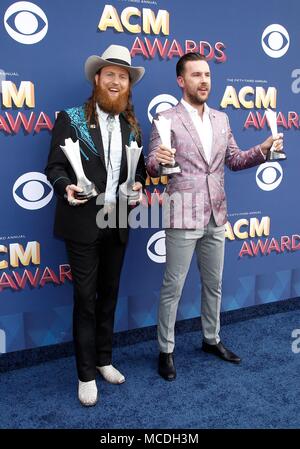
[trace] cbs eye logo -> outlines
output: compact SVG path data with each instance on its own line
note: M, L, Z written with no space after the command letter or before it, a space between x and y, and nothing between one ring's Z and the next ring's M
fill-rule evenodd
M4 25L9 35L15 40L20 43L29 45L34 44L42 40L45 36L48 30L48 19L42 9L33 3L24 1L20 1L12 4L6 11L4 17Z
M148 118L150 122L151 124L154 116L158 113L166 110L169 109L174 106L178 103L178 100L174 97L168 94L161 94L153 98L149 104L147 114L148 112Z
M51 201L53 194L53 190L51 185L44 174L37 172L29 172L19 177L16 181L13 187L13 195L14 199L19 206L25 209L30 210L35 210L40 209L47 205Z
M263 49L267 55L273 58L279 58L283 56L287 52L289 47L290 41L289 35L287 31L282 25L276 24L272 24L267 27L264 31L262 35L261 42Z
M166 261L166 256L165 235L165 231L160 231L151 236L147 244L147 252L148 256L153 262L160 263L165 263Z
M280 184L283 178L283 171L281 166L278 162L272 163L265 163L259 166L256 173L256 181L259 188L265 191L270 191L276 189Z

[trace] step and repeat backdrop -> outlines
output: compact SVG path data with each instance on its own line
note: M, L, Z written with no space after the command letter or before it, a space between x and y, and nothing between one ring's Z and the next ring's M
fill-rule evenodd
M0 353L71 341L72 293L72 279L63 242L53 236L55 196L44 174L55 117L60 110L82 104L90 94L91 87L84 77L84 61L92 54L100 55L111 44L125 45L130 49L134 65L146 67L146 75L134 89L135 109L143 130L144 153L148 153L148 141L152 118L157 112L173 106L181 99L181 92L176 83L175 66L178 59L185 52L196 51L206 55L210 61L212 76L212 92L209 99L209 105L228 114L235 137L241 149L246 149L264 140L271 133L264 114L267 107L276 111L278 130L284 133L284 144L287 160L281 163L269 163L241 172L226 171L225 179L229 213L227 227L222 310L226 311L300 296L300 210L299 206L300 154L299 136L300 90L300 3L296 0L263 2L254 0L246 6L238 0L199 2L192 0L112 0L107 2L99 0L73 1L43 0L33 2L2 0L0 7L0 99L1 103L0 122L1 165L0 192L1 223L0 228ZM123 271L116 320L115 331L122 331L156 324L159 293L165 264L165 249L164 230L153 222L150 227L132 230ZM194 260L186 282L178 313L178 321L199 316L201 284ZM149 205L159 204L167 179L147 179L147 193Z

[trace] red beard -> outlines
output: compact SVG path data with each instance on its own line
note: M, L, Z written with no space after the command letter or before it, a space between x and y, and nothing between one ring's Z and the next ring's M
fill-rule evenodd
M125 92L119 95L118 98L112 99L109 95L105 89L103 89L99 86L95 86L95 95L96 101L101 109L105 112L109 114L117 115L126 110L128 102L129 94L129 89Z

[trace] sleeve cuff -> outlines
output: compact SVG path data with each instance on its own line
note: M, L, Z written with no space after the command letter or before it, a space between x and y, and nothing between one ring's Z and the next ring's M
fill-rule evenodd
M72 184L71 180L69 178L63 177L59 177L61 178L57 178L53 183L53 188L57 195L60 197L65 199L66 190L66 186Z
M262 151L260 145L259 148L260 152L264 159L265 160L266 160L266 156Z
M136 173L135 180L137 182L141 182L144 187L146 182L146 181L141 175L137 174Z

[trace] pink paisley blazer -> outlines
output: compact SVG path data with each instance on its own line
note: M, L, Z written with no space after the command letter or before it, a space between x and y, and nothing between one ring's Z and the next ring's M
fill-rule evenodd
M246 151L240 150L231 131L228 116L224 113L213 109L209 109L210 118L213 132L212 152L210 162L208 163L197 131L186 109L181 102L175 106L159 114L171 120L171 147L176 149L176 160L182 169L181 173L170 175L166 189L166 193L170 195L176 192L183 197L186 192L187 200L182 202L182 213L183 219L178 221L178 213L171 203L169 223L166 227L176 228L193 229L207 224L212 213L218 227L227 223L227 207L224 186L224 163L232 170L240 170L255 166L266 161L258 145ZM155 158L155 151L161 142L157 129L153 122L150 138L149 153L146 163L147 171L151 177L160 177L160 170L159 165Z

